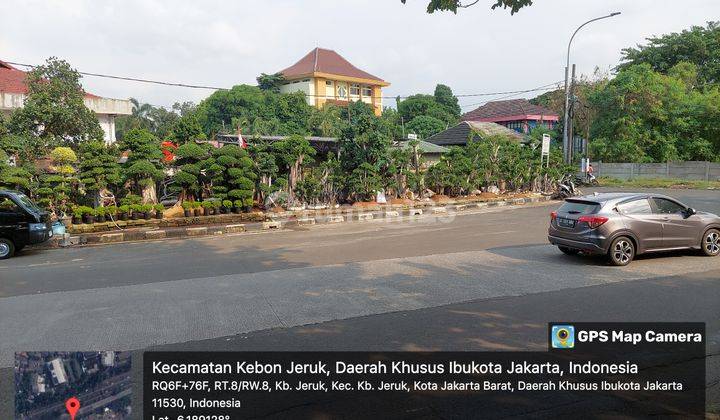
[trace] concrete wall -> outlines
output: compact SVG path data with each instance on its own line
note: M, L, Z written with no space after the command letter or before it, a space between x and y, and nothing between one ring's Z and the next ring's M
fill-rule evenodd
M592 162L595 174L598 178L602 176L620 179L651 178L660 178L709 181L720 181L720 163L700 161L689 161L685 162L649 163L612 163Z

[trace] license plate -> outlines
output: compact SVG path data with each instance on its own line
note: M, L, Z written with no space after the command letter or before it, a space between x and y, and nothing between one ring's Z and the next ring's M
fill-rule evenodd
M558 218L558 225L562 227L568 227L570 228L575 227L575 220L563 218Z

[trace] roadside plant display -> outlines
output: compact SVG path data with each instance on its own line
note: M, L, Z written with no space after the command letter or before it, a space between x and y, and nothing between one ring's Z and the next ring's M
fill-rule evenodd
M164 211L165 209L163 205L161 204L157 204L153 206L154 212L155 210L155 215L156 219L163 219L164 215Z
M184 213L184 217L192 217L193 215L193 202L187 201L186 201L181 204Z
M228 199L242 201L243 207L248 208L252 207L256 175L253 169L254 165L246 150L234 145L227 145L221 148L213 150L212 159L212 163L208 166L207 171L212 181L212 185L213 197L221 200Z
M57 214L64 215L69 212L72 201L72 194L77 182L75 165L77 162L77 156L71 148L67 147L56 147L50 154L51 165L48 173L41 176L41 187L37 191L39 198L39 204L46 206Z

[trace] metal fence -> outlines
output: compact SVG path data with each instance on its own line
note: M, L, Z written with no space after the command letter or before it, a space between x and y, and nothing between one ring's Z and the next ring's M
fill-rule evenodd
M620 179L653 178L711 181L720 181L720 163L701 161L685 161L683 162L649 163L614 163L592 162L595 175L599 177L608 177Z

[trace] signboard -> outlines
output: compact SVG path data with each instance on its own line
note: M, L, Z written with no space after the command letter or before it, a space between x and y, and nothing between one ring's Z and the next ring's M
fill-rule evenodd
M417 140L418 138L418 136L416 134L410 133L407 136L408 140Z
M550 145L551 139L549 135L547 134L543 134L542 142L541 155L544 156L549 156L550 150Z

